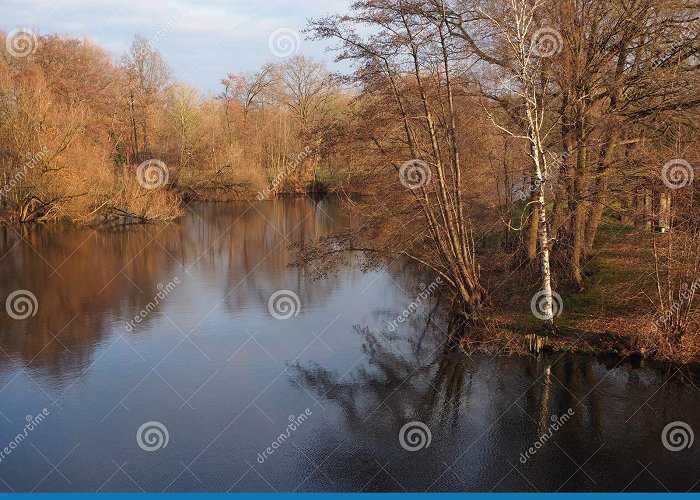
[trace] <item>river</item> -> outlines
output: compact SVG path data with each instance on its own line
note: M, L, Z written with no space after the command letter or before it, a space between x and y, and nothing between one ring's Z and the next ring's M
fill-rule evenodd
M444 356L441 344L444 328L432 301L441 285L398 260L386 270L363 273L349 263L321 280L310 280L304 270L293 267L289 244L326 235L354 223L343 216L337 201L299 198L256 203L193 204L181 221L96 230L59 225L26 229L20 239L14 230L5 230L1 244L0 288L7 307L0 317L0 491L667 491L700 491L700 445L689 446L693 431L700 432L700 383L692 372L672 366L640 367L623 360L559 354L535 357Z

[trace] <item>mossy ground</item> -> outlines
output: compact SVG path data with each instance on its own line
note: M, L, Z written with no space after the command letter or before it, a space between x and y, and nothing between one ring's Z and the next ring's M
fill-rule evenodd
M556 332L547 336L545 348L549 350L590 354L639 355L643 354L638 347L637 336L643 329L651 326L649 318L653 316L654 305L650 297L654 296L653 256L648 241L648 234L608 217L601 226L597 236L594 253L585 264L584 271L586 278L583 289L569 286L557 291L562 297L563 306L559 316L555 319ZM506 312L501 325L512 332L520 335L543 334L541 321L531 313L526 305L519 302L520 309ZM531 291L536 293L534 286Z

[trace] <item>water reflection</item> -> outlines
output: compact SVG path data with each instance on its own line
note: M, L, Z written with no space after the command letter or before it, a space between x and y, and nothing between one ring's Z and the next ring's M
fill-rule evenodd
M569 355L509 359L480 356L446 355L441 347L441 332L434 327L427 336L398 336L357 326L356 333L362 340L362 351L368 355L368 365L343 374L316 364L295 364L296 379L338 407L343 424L333 462L358 464L370 458L388 469L366 485L368 490L412 491L569 490L640 491L697 490L699 455L697 448L675 455L662 446L660 430L671 420L681 420L698 429L700 421L695 410L700 402L697 375L690 371L665 373L663 369L639 369L618 360L598 361L593 358ZM424 422L432 431L432 447L413 454L399 448L398 435L402 426L410 421ZM357 484L367 477L363 470L341 468L348 484ZM532 456L522 455L546 434L545 445ZM308 450L321 463L327 448L320 453ZM333 465L324 472L338 472Z
M305 269L292 267L288 244L327 235L350 224L335 200L287 199L274 202L196 205L177 223L96 231L66 227L35 227L20 238L9 230L3 233L0 291L31 290L40 304L36 316L20 322L0 314L0 442L9 443L28 415L47 407L51 413L26 443L0 462L0 490L133 491L292 491L350 491L629 490L698 489L700 457L697 446L674 454L663 447L659 434L666 424L679 419L700 433L698 382L691 373L673 368L642 368L618 361L565 355L539 358L509 358L453 354L444 341L450 324L436 294L390 332L388 326L435 277L398 260L384 272L363 273L349 266L321 281L307 281ZM134 439L137 429L150 420L161 422L170 431L170 445L156 453L143 452ZM282 288L300 296L301 314L285 322L273 318L266 309L269 296ZM415 452L405 451L398 439L399 430L411 420L426 423L432 434L431 446ZM288 442L261 465L255 460L289 423L288 417L308 410L313 412ZM521 464L520 457L551 426L552 416L575 412L547 444ZM181 283L130 332L125 323L139 313L176 275ZM61 466L61 474L51 470L39 452Z
M97 230L60 226L22 227L22 239L14 229L3 228L0 255L5 255L0 271L0 293L4 298L17 289L27 289L37 297L39 313L23 321L16 321L4 315L0 316L0 346L5 354L5 366L8 357L21 364L59 374L63 371L79 371L89 365L95 346L114 329L121 335L127 332L119 327L133 317L159 293L158 286L171 282L176 275L186 290L183 307L196 307L203 297L210 297L232 314L255 305L265 307L270 294L282 284L296 290L306 304L322 304L330 289L338 286L338 277L310 284L304 281L304 268L290 272L287 268L292 258L286 247L291 243L326 235L350 224L339 209L337 200L331 199L318 203L302 198L255 204L203 204L190 207L188 217L167 225L139 225ZM145 331L158 316L157 311L144 319L134 334Z

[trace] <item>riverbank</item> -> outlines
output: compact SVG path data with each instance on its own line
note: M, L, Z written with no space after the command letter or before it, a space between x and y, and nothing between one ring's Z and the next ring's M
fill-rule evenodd
M269 191L247 183L237 184L178 186L166 189L144 190L134 189L132 185L119 191L113 195L78 207L72 206L66 210L61 200L45 201L36 196L28 196L21 201L13 201L7 198L0 199L0 227L27 224L58 222L93 227L155 223L171 221L181 217L185 214L185 206L193 202L211 202L260 201L283 197L293 197L308 196L315 199L336 194L338 190L336 186L317 185L311 189L302 188L296 189L289 188L283 191Z
M683 365L700 363L700 333L695 322L689 322L687 330L676 341L666 333L659 319L663 312L658 310L654 299L657 295L653 255L644 231L609 219L601 228L596 245L598 252L585 264L586 280L583 289L555 282L555 332L545 336L542 330L542 320L533 309L532 298L540 289L534 269L521 269L511 272L507 264L493 272L492 280L501 283L492 299L495 305L486 314L490 330L498 332L505 342L522 346L522 351L567 352L600 356L615 356ZM501 277L510 272L508 279Z
M609 360L614 365L629 363L639 367L652 366L659 368L673 370L684 368L690 369L700 375L700 356L678 357L660 355L658 351L648 349L640 340L640 332L647 320L640 318L609 318L600 322L609 325L598 329L578 329L562 326L556 328L554 332L544 334L539 327L526 328L519 325L518 318L499 316L498 318L490 317L486 327L471 330L462 336L458 343L460 350L470 356L481 354L492 356L520 357L569 354ZM634 332L629 330L635 326L639 329Z
M525 354L532 352L567 352L602 356L609 355L686 364L699 362L698 349L690 343L680 348L664 342L654 330L655 316L650 308L651 303L648 297L653 296L653 284L645 273L652 263L650 254L640 250L633 230L619 224L610 224L601 228L600 252L587 264L587 281L585 290L555 289L561 298L555 322L557 329L555 334L542 336L541 320L531 312L531 298L537 291L537 281L527 269L511 274L507 266L500 270L488 269L492 281L501 285L491 287L497 291L492 297L492 307L484 313L488 328L464 340L463 347L468 352L486 351L492 353ZM138 200L142 211L136 213L105 205L91 219L61 220L77 225L87 225L94 228L136 225L177 219L187 212L185 206L194 202L208 202L259 201L262 192L249 185L210 185L194 188L182 188L142 192ZM150 200L160 199L165 196L172 202L177 199L178 211L157 209L153 218L143 215L155 205ZM277 193L278 198L310 197L315 198L333 195L333 190L323 193L313 194L301 192ZM646 282L638 285L647 292L631 298L625 290L646 276ZM532 283L524 288L522 283Z

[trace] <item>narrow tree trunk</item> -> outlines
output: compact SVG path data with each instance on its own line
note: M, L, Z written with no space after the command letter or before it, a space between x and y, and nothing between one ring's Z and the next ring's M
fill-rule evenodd
M540 217L539 202L537 205L531 204L529 209L530 213L528 221L528 225L525 242L526 246L527 257L529 261L533 261L537 258L537 254L539 237L539 221Z
M572 246L571 269L571 276L574 282L581 288L583 285L583 280L582 263L584 258L585 242L585 227L587 212L586 194L588 189L587 166L587 149L584 137L585 133L585 103L582 103L584 110L578 110L577 122L575 131L577 144L576 166L573 183L575 204L573 210L573 228L572 233L573 241Z
M550 256L547 224L546 205L544 186L546 180L540 160L539 152L533 147L531 148L535 165L535 172L538 183L537 199L538 229L537 233L539 246L542 284L542 291L544 294L544 309L542 312L544 315L544 328L550 331L553 327L554 313L553 298L551 282Z

